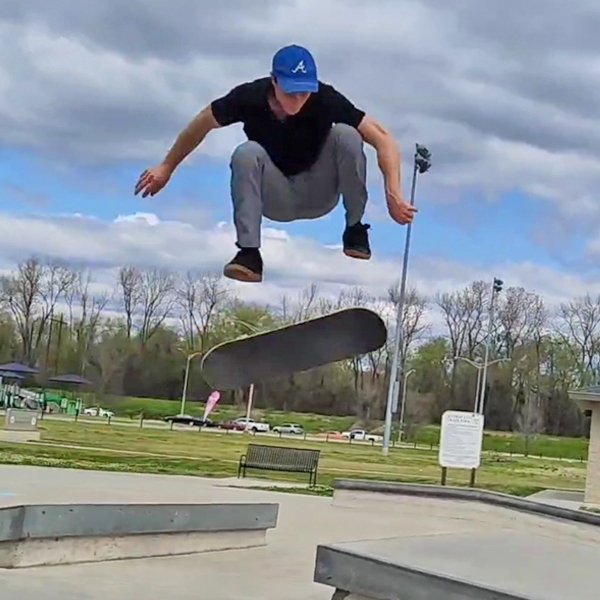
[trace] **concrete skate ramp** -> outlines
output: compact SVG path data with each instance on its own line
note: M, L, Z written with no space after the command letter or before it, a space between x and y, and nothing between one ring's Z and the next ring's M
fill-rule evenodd
M314 581L335 588L334 600L398 600L541 600L597 600L600 581L598 566L599 546L576 542L558 542L549 540L543 535L521 534L514 532L488 534L471 532L466 534L446 534L323 545L318 546Z
M528 500L550 505L578 510L585 506L585 493L582 491L550 490L538 492L528 497Z
M0 568L9 568L105 561L109 560L190 554L218 550L249 548L266 545L266 530L276 527L279 505L270 503L194 504L64 504L11 506L0 508Z
M338 506L359 507L364 507L375 500L385 500L393 502L394 497L410 497L435 498L453 501L461 501L481 503L505 508L525 513L535 514L593 525L600 526L600 514L546 503L497 492L472 488L422 484L410 484L364 480L338 479L333 483L334 491L333 503Z
M443 506L463 506L463 516L453 516L464 520L464 532L422 534L318 546L314 575L315 582L331 586L335 591L334 600L533 600L597 600L600 587L600 571L597 567L600 550L600 515L549 505L504 494L468 488L353 480L335 480L334 485L334 505L346 509L389 511L411 512L413 506L427 504L433 518L444 511ZM510 512L528 513L536 524L533 529L519 530L516 516L511 519ZM491 523L488 531L469 531L469 519ZM495 532L492 525L499 515L498 510L504 511L504 526ZM561 521L565 538L556 538L556 526Z

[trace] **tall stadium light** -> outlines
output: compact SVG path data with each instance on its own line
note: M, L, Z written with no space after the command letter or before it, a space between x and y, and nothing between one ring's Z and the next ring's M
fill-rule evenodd
M388 455L390 445L393 413L398 404L398 397L401 387L401 367L400 361L403 344L403 333L402 328L406 294L406 287L412 227L412 223L409 223L407 229L400 288L398 300L394 352L389 380L385 418L385 425L382 449L383 454ZM411 188L410 203L414 207L416 190L417 176L426 173L431 167L431 153L424 145L416 144Z
M483 415L484 411L484 405L486 386L487 371L489 363L489 356L494 317L495 300L497 296L502 290L504 282L498 278L494 278L491 287L489 310L488 317L488 328L486 337L485 352L481 385L480 391L479 404L477 412Z

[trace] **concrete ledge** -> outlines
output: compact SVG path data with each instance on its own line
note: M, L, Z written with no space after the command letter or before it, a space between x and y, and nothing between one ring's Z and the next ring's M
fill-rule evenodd
M360 506L363 501L367 501L375 495L392 498L399 495L446 499L446 500L478 502L528 513L587 524L596 526L600 526L600 514L544 504L507 494L473 488L418 484L410 484L364 480L338 479L333 482L334 489L333 504L339 506Z
M266 530L276 527L279 504L126 504L28 505L0 508L0 568L11 568L147 557L177 555L219 550L247 548L266 545Z
M362 599L385 600L529 600L566 600L575 597L579 600L597 600L600 575L597 568L598 544L583 543L579 540L553 539L546 535L529 532L503 531L499 532L460 533L389 538L318 546L313 580L337 590L332 600L357 600Z

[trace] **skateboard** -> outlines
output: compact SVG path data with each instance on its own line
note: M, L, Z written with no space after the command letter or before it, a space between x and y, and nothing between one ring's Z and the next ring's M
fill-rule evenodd
M214 389L223 391L243 388L260 381L284 376L369 353L382 347L387 341L387 331L384 321L374 312L364 308L349 308L302 322L220 344L214 347L205 354L201 362L201 367L205 381Z

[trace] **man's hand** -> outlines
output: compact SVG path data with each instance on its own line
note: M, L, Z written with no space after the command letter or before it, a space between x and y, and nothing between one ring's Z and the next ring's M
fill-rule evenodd
M386 195L387 204L389 213L393 220L399 224L405 225L413 222L414 213L418 212L418 209L402 199L400 192L388 192Z
M137 195L143 190L142 197L153 196L159 192L168 182L171 176L173 171L168 165L162 163L144 171L141 175L136 185L134 194Z
M376 149L378 165L383 175L389 214L395 222L404 225L411 223L417 209L403 200L399 189L400 175L400 154L392 135L372 117L365 115L358 127L358 130L364 141Z

